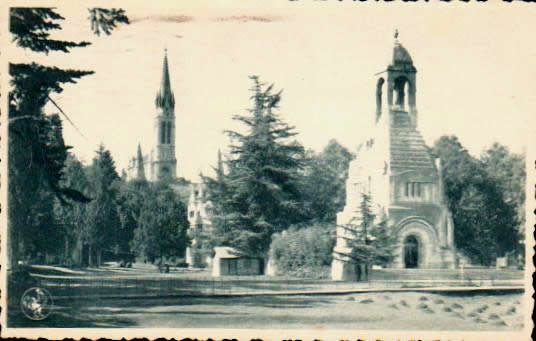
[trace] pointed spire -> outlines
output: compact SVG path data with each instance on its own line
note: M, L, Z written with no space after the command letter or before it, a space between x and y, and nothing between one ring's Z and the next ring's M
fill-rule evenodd
M141 150L141 146L142 145L138 144L137 155L137 171L136 178L139 180L145 180L144 162L143 155Z
M167 49L165 49L165 54L163 63L163 67L161 85L156 97L155 103L156 107L163 109L170 109L174 108L175 102L174 96L171 88L169 72L167 54Z

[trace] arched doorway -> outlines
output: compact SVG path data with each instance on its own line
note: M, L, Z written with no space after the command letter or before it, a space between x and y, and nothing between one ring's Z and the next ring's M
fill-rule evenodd
M403 252L404 262L405 268L418 268L419 264L419 243L416 237L411 235L405 239L404 244Z

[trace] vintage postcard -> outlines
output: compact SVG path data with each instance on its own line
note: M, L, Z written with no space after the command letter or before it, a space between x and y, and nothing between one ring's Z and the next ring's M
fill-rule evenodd
M36 1L8 1L1 6L1 240L2 336L61 338L164 338L299 340L529 340L532 329L534 191L536 46L534 40L536 5L519 1L358 1L342 0L204 1L112 1L108 2Z

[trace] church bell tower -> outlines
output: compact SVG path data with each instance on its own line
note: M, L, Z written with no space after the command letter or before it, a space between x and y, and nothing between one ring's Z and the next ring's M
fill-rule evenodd
M418 128L416 100L416 76L417 70L407 49L400 43L396 31L392 61L385 70L386 78L380 77L376 83L376 123L369 136L359 149L356 159L350 163L346 185L346 200L344 209L337 214L337 235L336 244L333 250L332 280L362 280L367 279L370 262L356 259L357 250L352 240L367 233L360 225L353 223L363 221L362 208L365 193L369 196L370 206L376 217L375 224L384 223L396 242L392 245L393 257L387 261L376 258L374 265L404 269L418 268L425 269L435 269L454 268L456 264L456 251L454 241L454 226L451 213L446 203L441 174L441 163L432 157ZM386 98L382 98L382 92L386 85Z
M397 125L404 121L409 120L409 125L416 128L417 126L416 89L416 76L417 70L414 65L411 56L398 40L398 30L395 34L395 40L392 63L387 67L387 100L388 110L390 114L390 125ZM379 78L377 85L377 101L376 120L378 121L382 113L382 89L385 79Z
M156 116L154 121L155 143L155 147L153 151L151 166L151 171L153 180L166 181L173 181L176 177L177 160L175 156L175 111L174 113L175 102L174 95L171 89L167 54L166 50L164 58L161 84L155 100L156 112Z

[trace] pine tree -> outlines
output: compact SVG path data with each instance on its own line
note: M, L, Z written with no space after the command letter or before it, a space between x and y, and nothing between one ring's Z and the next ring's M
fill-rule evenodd
M252 76L253 85L251 97L253 104L247 115L237 115L233 118L247 126L247 133L243 134L233 131L225 132L231 137L230 158L226 161L228 173L224 175L222 170L218 171L216 179L209 181L210 200L215 205L213 223L215 236L220 245L232 246L241 252L253 256L266 257L272 234L286 229L292 224L302 219L301 202L301 195L298 182L299 172L303 165L303 147L295 142L289 142L289 139L295 136L294 128L287 125L275 113L281 99L281 92L272 93L273 85L266 86L260 82L258 76Z
M105 149L103 145L100 145L89 171L90 189L90 195L93 200L88 205L87 218L88 222L86 226L88 230L86 234L90 250L89 255L89 265L101 266L103 251L110 252L117 244L118 234L121 226L117 202L119 194L120 179L115 168L115 164L109 151Z
M56 115L48 115L43 111L46 103L52 103L64 117L72 124L71 120L52 98L52 94L62 92L64 83L74 83L82 77L92 74L92 71L66 70L51 66L45 66L34 63L26 64L17 64L9 63L12 89L9 94L9 110L8 114L9 134L8 138L9 148L9 225L9 259L12 264L29 255L27 251L41 247L35 244L36 227L32 219L39 216L50 216L52 204L40 205L41 201L55 197L63 204L72 201L88 203L89 199L79 191L62 184L63 168L67 155L68 148L63 142L60 118ZM39 53L60 52L68 53L72 48L89 46L89 42L79 42L51 39L50 33L61 28L60 21L65 19L52 8L10 8L10 31L17 46ZM109 10L95 9L96 17L94 30L96 34L98 28L110 31L117 22L129 23L122 10ZM51 193L52 197L46 194Z
M217 161L217 166L213 168L216 175L214 178L203 176L202 180L206 187L206 194L208 199L212 204L212 212L211 217L213 228L211 235L206 238L207 247L212 249L212 248L217 246L226 245L228 241L229 231L227 228L229 226L226 221L226 198L230 197L229 187L224 167L221 150L218 150ZM192 235L192 241L196 237Z
M82 256L83 234L86 228L87 221L87 204L77 201L63 203L56 199L54 208L56 218L62 227L62 231L64 244L63 249L63 258L66 264L76 263L81 265L83 261L81 257ZM89 183L86 174L86 169L78 159L72 154L68 154L64 170L64 176L61 183L64 187L73 189L81 193L87 193L89 190Z
M116 28L117 24L121 23L125 24L129 24L129 20L125 13L124 9L119 9L111 8L113 9L99 8L88 8L90 22L92 31L98 36L103 31L106 35L110 35L112 31Z
M118 195L118 212L120 223L120 228L118 232L117 251L119 257L124 265L132 263L133 259L134 253L131 249L131 244L134 237L134 232L138 226L140 219L141 211L144 206L146 198L150 189L150 184L145 180L134 179L128 182L121 178L121 186Z
M362 193L360 205L353 218L348 225L343 227L351 231L351 237L349 241L349 246L351 249L350 260L357 265L363 266L366 272L371 265L389 265L393 258L397 241L389 228L386 215L383 212L378 218L372 209L372 199L369 193Z
M216 173L216 180L219 182L223 181L223 179L225 175L224 167L222 158L222 154L220 149L218 149L217 160L217 168L215 169Z
M371 205L371 199L370 195L366 193L362 193L362 197L359 209L355 216L350 223L354 225L352 229L354 233L354 237L352 241L352 254L353 258L358 260L363 263L370 264L374 251L373 247L371 244L372 239L370 233L374 223L375 216L372 212Z

